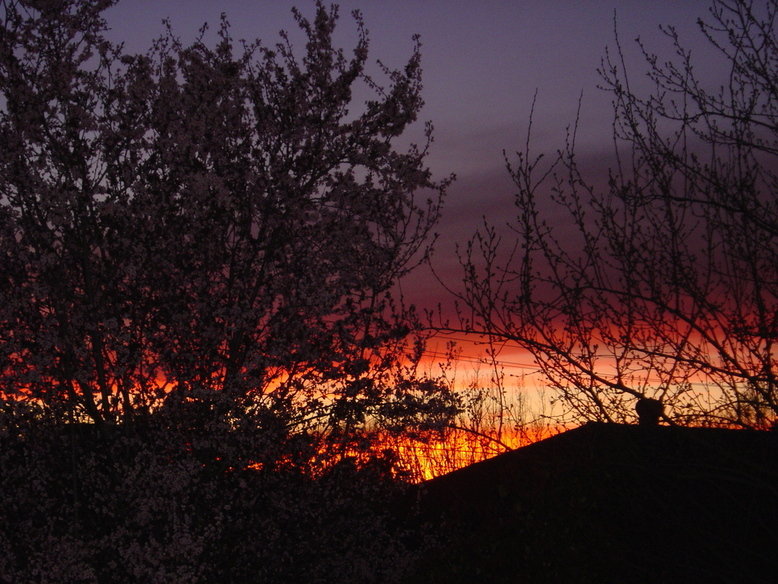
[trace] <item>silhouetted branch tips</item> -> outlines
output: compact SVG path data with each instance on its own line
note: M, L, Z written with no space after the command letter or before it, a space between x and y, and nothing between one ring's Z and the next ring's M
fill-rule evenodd
M602 87L614 97L613 166L609 172L583 164L576 147L578 120L568 132L564 147L550 160L532 152L529 135L523 151L505 163L515 188L516 217L509 226L514 242L486 227L475 234L460 258L464 283L456 296L466 320L460 327L517 345L528 351L575 421L627 421L633 419L632 400L660 387L668 423L742 426L763 429L778 419L778 363L774 346L778 331L778 214L775 197L778 180L778 86L773 65L778 59L775 25L778 2L713 1L703 31L730 76L721 87L707 88L673 27L663 29L675 59L661 60L638 41L654 90L642 95L630 80L629 58L614 25L615 47L606 53L601 68Z

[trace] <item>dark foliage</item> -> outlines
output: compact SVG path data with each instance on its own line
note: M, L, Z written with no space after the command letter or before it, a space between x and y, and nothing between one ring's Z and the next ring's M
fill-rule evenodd
M130 582L399 582L421 549L424 538L414 519L406 484L393 479L389 467L376 460L361 466L347 459L313 474L291 463L283 467L234 468L221 456L231 450L213 442L210 449L195 446L188 433L164 427L156 420L121 426L31 424L14 430L4 426L0 439L0 583L25 581L125 583Z

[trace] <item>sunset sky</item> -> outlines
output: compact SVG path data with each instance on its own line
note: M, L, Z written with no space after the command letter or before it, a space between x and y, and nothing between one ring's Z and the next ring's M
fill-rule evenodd
M434 265L447 282L455 286L458 274L454 252L455 243L465 241L486 217L499 226L512 216L512 187L503 162L503 150L510 152L523 147L533 94L538 93L532 132L536 151L553 150L564 145L565 129L574 122L580 95L582 99L578 142L580 159L594 172L607 172L612 114L609 95L598 88L597 69L607 46L614 46L614 14L632 76L633 88L645 83L645 66L635 41L636 36L661 56L670 56L671 45L658 29L661 24L675 25L687 48L692 49L701 77L714 80L720 75L695 21L707 15L708 1L569 0L459 1L430 0L426 1L340 1L339 43L349 52L353 45L355 26L350 12L359 8L371 37L371 62L380 59L391 67L401 67L412 51L412 35L421 35L426 105L421 116L435 125L435 142L428 162L439 179L454 171L458 179L451 188L444 212ZM169 17L175 32L188 42L205 21L215 30L221 12L227 13L235 39L262 39L267 46L277 42L279 29L296 31L290 8L296 6L309 16L313 14L314 1L212 0L138 0L121 2L107 13L112 39L125 41L128 51L142 51L162 32L162 20ZM446 297L429 273L416 273L403 286L407 298L421 306L433 306Z

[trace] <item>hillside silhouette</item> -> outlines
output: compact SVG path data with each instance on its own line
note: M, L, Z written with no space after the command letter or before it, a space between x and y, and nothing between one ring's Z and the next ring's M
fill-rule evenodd
M778 548L778 432L589 423L579 428L456 471L421 485L421 509L448 539L421 568L418 582L766 582L775 576L775 553Z

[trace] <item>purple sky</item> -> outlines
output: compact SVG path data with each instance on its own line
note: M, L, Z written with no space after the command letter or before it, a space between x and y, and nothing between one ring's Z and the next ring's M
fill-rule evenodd
M425 86L423 119L433 121L436 139L429 163L439 178L455 171L459 179L451 189L440 230L441 238L434 264L446 275L453 278L453 241L464 241L478 226L483 215L500 224L512 214L511 185L503 164L502 151L522 148L532 97L538 91L533 131L536 149L555 149L563 145L565 128L574 121L579 95L583 95L578 147L583 160L601 160L610 150L610 96L597 89L597 70L606 45L613 45L613 16L616 9L619 32L636 82L646 71L633 40L638 36L658 54L667 54L669 43L658 31L658 24L674 24L688 47L697 53L702 75L717 75L707 58L710 54L695 24L697 16L706 16L709 2L696 0L602 0L426 1L373 0L341 2L340 38L345 49L352 48L354 24L349 12L358 7L371 36L371 60L379 58L390 66L401 67L411 51L413 33L421 34ZM296 4L306 15L313 15L313 0L125 0L106 14L116 40L125 40L129 51L143 51L162 30L161 19L170 17L175 32L188 41L206 20L216 27L221 11L228 14L235 38L261 38L267 45L277 42L279 29L296 30L290 10ZM410 298L421 305L437 299L434 281L420 274L404 289Z

